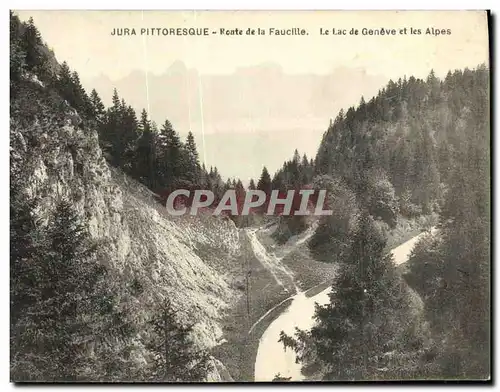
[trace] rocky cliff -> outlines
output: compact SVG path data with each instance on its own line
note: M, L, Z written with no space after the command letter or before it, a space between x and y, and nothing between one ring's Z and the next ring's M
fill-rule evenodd
M16 96L11 102L11 178L23 183L23 193L27 200L38 200L34 213L42 222L55 207L58 200L65 199L74 205L92 236L100 245L100 262L108 267L111 276L118 286L137 285L141 286L141 295L122 297L121 306L129 310L138 324L147 318L152 305L163 298L169 298L176 310L180 321L194 325L193 339L198 347L209 348L215 346L222 336L219 321L238 294L234 285L237 269L235 263L240 250L238 231L232 221L208 217L169 217L161 205L156 202L150 191L118 170L108 165L99 146L98 135L91 125L75 120L76 111L66 104L62 105L59 97L31 74L26 76L17 87ZM221 363L217 363L209 379L216 381L229 377L220 375ZM144 361L143 351L138 342L136 353L138 361Z

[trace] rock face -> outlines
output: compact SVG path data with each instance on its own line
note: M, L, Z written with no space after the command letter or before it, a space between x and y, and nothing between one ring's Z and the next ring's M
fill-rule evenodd
M226 367L218 360L212 357L211 361L212 369L213 369L208 375L206 379L207 382L233 382L234 380L229 373Z
M102 154L96 130L79 126L72 121L78 114L72 110L69 123L64 121L47 126L45 121L51 121L41 113L32 123L22 123L11 119L11 176L21 172L27 177L24 191L27 198L38 197L41 201L35 213L42 221L54 207L58 199L63 198L72 202L84 220L92 237L102 243L100 260L109 268L112 278L124 284L139 281L144 290L141 297L125 305L134 310L134 318L145 319L153 301L168 297L176 309L180 320L195 325L192 338L199 347L212 348L223 335L219 323L225 309L239 296L231 284L234 279L230 272L240 251L238 231L232 221L223 221L213 217L169 217L161 205L155 202L151 192L116 169L109 167ZM210 377L217 379L220 375L214 374Z

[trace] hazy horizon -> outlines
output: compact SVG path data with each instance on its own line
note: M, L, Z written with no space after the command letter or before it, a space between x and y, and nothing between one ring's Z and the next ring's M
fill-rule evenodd
M167 117L182 137L186 137L189 130L193 130L199 150L201 162L209 166L216 166L224 177L240 177L244 182L258 178L264 164L273 174L285 161L291 158L295 148L310 158L314 158L323 134L339 110L358 103L362 94L369 99L387 82L384 77L365 75L364 70L343 68L328 75L300 74L293 75L287 74L267 63L263 66L253 66L225 75L199 75L196 70L187 68L178 60L162 74L149 75L149 103L146 88L144 71L135 70L125 77L114 81L105 76L81 81L87 89L96 88L106 105L110 105L113 89L139 112L144 108L149 109L151 117L160 127ZM362 84L362 87L348 91L344 81ZM167 91L176 91L176 96L170 96ZM275 84L271 91L267 88L269 84Z
M444 77L448 70L472 68L488 60L487 30L483 32L485 12L439 11L377 12L341 11L303 12L285 11L275 12L113 11L17 11L23 21L32 16L44 39L53 50L59 62L67 61L71 69L78 72L83 85L88 92L94 87L108 107L115 86L122 98L140 112L144 107L159 126L168 118L183 138L190 129L194 134L202 163L218 168L223 177L239 177L246 183L250 177L258 178L264 164L273 174L296 150L314 158L323 133L340 109L358 104L362 95L368 100L391 79L396 80L402 76L425 78L432 68L438 77ZM203 37L110 36L111 29L142 26L197 27L289 27L298 26L308 29L309 36ZM359 36L325 37L318 34L318 27L400 27L411 26L449 27L453 33L448 36L411 36L403 37Z

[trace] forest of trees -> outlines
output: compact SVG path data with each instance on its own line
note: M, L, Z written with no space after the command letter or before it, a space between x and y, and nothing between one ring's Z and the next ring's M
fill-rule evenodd
M315 182L331 190L328 204L336 211L332 217L324 217L308 245L316 259L326 261L341 261L340 269L333 285L329 304L316 308L316 326L310 331L297 331L296 336L281 335L284 346L294 349L306 375L327 380L423 379L488 379L490 375L491 345L490 330L490 172L489 69L482 64L477 69L449 72L443 81L431 72L426 81L412 78L391 82L375 97L367 103L362 99L358 107L339 114L324 136L315 161ZM413 217L433 212L440 214L436 232L425 236L412 251L404 278L424 302L424 319L414 318L395 266L384 253L385 239L376 220L393 227L398 216Z

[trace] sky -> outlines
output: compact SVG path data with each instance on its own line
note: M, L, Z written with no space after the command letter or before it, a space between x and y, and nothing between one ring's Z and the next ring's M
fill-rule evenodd
M424 77L432 67L439 75L451 68L471 67L487 60L487 34L486 13L477 11L268 11L80 11L18 11L22 19L33 17L44 38L55 51L59 61L65 60L83 76L89 78L103 73L114 80L125 76L135 69L147 69L153 73L161 73L173 62L180 59L190 68L196 68L200 73L221 74L233 72L236 68L268 62L280 64L287 73L327 73L338 66L362 67L372 74L384 74L391 77L407 74ZM206 37L178 36L111 36L112 28L134 28L138 30L143 27L207 27L211 29L227 28L286 28L297 27L307 29L308 36L210 36ZM371 28L428 28L451 29L451 35L443 36L422 35L374 36L319 36L319 28L352 29Z
M486 12L476 11L142 11L18 11L19 18L26 20L32 16L44 39L54 51L59 62L67 61L71 68L77 70L83 82L100 77L119 82L138 70L155 80L153 76L164 74L173 63L180 61L201 75L227 75L262 64L278 64L284 74L327 75L339 69L361 69L369 75L375 75L382 80L396 79L405 75L425 78L432 68L441 78L451 69L473 68L481 63L488 62L488 36ZM222 173L226 170L232 176L239 172L243 179L256 176L264 164L268 163L272 172L278 168L280 162L290 157L296 147L314 157L323 130L317 128L312 135L305 125L304 134L278 138L285 144L276 157L272 148L262 148L252 162L235 163L214 151L209 152ZM175 28L180 27L207 28L211 31L223 29L263 29L267 35L222 36L218 34L200 37L190 36L141 36L140 28ZM306 29L307 36L269 36L269 28L282 29ZM380 35L376 36L363 35L362 28L396 30L397 36ZM365 90L362 82L349 85L349 96L360 97ZM135 28L136 36L112 36L112 30ZM201 124L192 129L199 141L205 128L214 128L214 124ZM424 33L427 28L450 30L451 34L430 35ZM315 123L324 123L325 131L330 117L336 117L333 109L331 115L313 119ZM275 120L284 122L282 129L288 129L289 121L277 115ZM332 30L346 30L347 35L333 35ZM421 30L422 34L410 34L410 28ZM266 124L261 122L259 132L266 132ZM358 29L358 35L349 35L350 29ZM329 31L330 35L320 35L320 29ZM303 104L317 106L320 102L307 102ZM217 100L217 94L211 93L211 99ZM337 94L344 94L345 84ZM406 27L407 34L398 33ZM235 132L241 132L235 122ZM135 99L124 95L126 101ZM188 129L180 129L180 133L186 133Z

